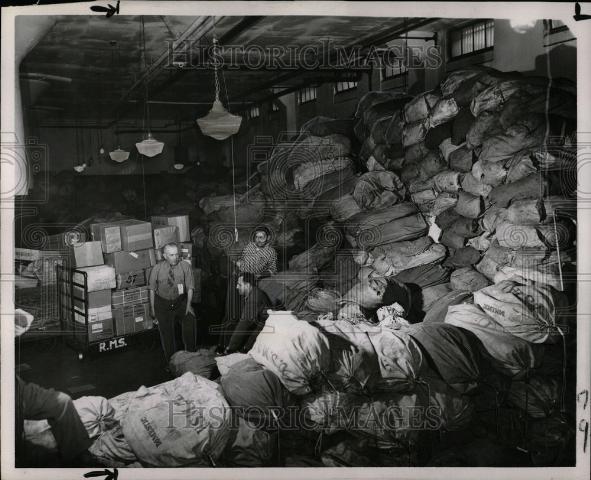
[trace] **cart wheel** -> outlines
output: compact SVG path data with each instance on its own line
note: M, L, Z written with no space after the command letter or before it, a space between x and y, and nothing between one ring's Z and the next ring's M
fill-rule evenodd
M78 359L79 361L83 361L84 357L84 354L81 352L79 352L78 355Z

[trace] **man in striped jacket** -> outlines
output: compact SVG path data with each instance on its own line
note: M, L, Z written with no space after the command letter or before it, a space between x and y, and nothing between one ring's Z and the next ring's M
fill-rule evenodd
M226 297L226 309L222 331L222 342L218 347L218 351L222 351L226 347L240 316L239 307L240 300L236 287L238 278L241 273L249 273L255 275L257 279L272 275L277 272L277 253L275 249L269 245L270 237L269 231L264 227L258 227L254 232L253 240L247 244L243 251L241 256L235 263L235 267L232 273L229 277L228 289Z

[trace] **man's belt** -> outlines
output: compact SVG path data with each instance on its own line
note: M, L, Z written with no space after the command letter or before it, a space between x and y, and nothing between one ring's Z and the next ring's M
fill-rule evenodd
M170 310L175 310L180 306L183 301L187 300L187 294L183 294L172 300L164 298L158 295L156 295L156 299L158 299L160 303L161 302L167 304Z

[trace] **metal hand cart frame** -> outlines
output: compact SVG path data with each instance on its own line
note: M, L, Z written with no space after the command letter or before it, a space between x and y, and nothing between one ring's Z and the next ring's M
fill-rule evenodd
M117 335L114 321L111 335L95 340L90 339L90 329L88 295L88 273L82 270L56 265L58 308L61 328L65 342L78 353L78 359L83 360L85 354L91 351L102 353L127 346L127 337L140 335L154 330L152 329L121 335ZM76 321L77 316L85 321Z

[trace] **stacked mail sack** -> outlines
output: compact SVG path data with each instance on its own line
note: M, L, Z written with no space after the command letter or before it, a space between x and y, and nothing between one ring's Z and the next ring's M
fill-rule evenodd
M315 445L314 449L306 453L320 458L324 465L330 465L323 452L346 437L350 443L364 440L365 446L357 449L357 454L388 452L388 457L379 459L382 466L402 466L417 465L417 445L423 440L420 436L429 431L464 429L471 421L472 407L470 398L451 388L432 373L424 359L420 347L407 331L369 323L325 318L309 323L291 312L272 311L248 356L246 363L255 361L280 382L286 393L275 394L277 406L291 405L297 408L295 415L282 417L286 409L278 409L276 419L281 429L291 427L290 433L309 440L300 443L300 452L306 451L302 444ZM255 394L249 393L252 401L246 398L247 386L239 387L247 380L231 370L243 368L235 364L230 367L231 378L223 376L221 382L230 404L241 408L255 407ZM240 392L242 397L230 398Z
M287 268L281 274L263 282L261 286L269 295L275 306L281 305L299 312L305 307L306 295L313 289L322 286L319 274L324 270L333 268L338 239L330 225L310 228L310 222L322 224L324 220L330 219L331 207L337 200L352 191L357 180L351 149L352 121L316 117L303 124L295 141L277 144L268 160L258 165L260 184L242 196L208 197L200 200L200 206L208 216L208 247L211 254L227 266L229 260L236 260L251 239L253 230L258 226L265 226L271 233L271 243L278 251L281 260L283 252L290 255L286 258ZM334 282L334 275L323 275L327 278ZM301 242L305 230L309 237Z
M539 353L545 342L554 342L559 332L540 315L528 319L550 327L546 331L520 322L517 295L503 320L491 317L481 308L499 293L489 289L471 303L451 307L444 321L406 325L386 317L378 324L325 319L309 323L286 311L271 311L265 326L249 353L216 358L221 377L217 383L189 371L166 383L121 394L107 401L99 397L85 397L74 402L93 441L90 451L109 465L122 467L261 466L277 464L276 451L300 455L326 466L342 465L361 466L368 460L372 466L416 466L426 461L418 456L437 436L474 430L473 420L483 423L489 418L475 415L478 406L495 395L495 407L505 402L527 408L537 445L519 445L539 449L543 438L554 448L557 439L544 437L541 425L551 428L554 436L562 424L557 422L553 390L540 386L539 380L527 380L533 365L545 365ZM25 425L26 437L34 443L48 447L48 426L36 421ZM492 388L499 384L512 385L505 398ZM170 404L175 403L174 426L170 424ZM196 421L208 428L186 429Z
M391 278L423 288L435 286L448 282L449 271L441 266L446 254L445 246L435 244L427 235L429 226L421 209L412 194L416 191L415 186L403 181L404 167L407 162L405 144L410 143L405 134L405 112L417 110L413 106L414 98L385 92L368 92L359 102L356 113L355 133L362 145L359 155L368 171L362 175L353 196L357 201L359 211L345 219L346 238L351 248L357 249L355 260L360 265L359 280L365 282L372 278Z
M405 144L412 160L400 172L415 202L429 219L431 239L448 247L449 255L443 264L453 269L448 285L423 290L425 322L440 321L454 310L466 311L475 308L470 318L488 333L478 336L484 347L482 353L502 364L509 352L514 361L521 356L519 369L504 369L510 379L509 385L497 384L497 395L504 395L504 403L525 411L532 418L547 418L557 413L560 407L559 396L564 393L564 373L563 342L573 342L572 327L568 337L552 336L528 337L526 333L533 330L557 332L556 318L565 307L564 284L561 273L574 255L575 226L570 219L574 203L567 185L557 185L556 179L573 170L575 157L572 137L576 121L576 99L571 86L559 80L554 86L549 80L485 70L456 71L441 83L440 89L420 95L406 106ZM485 336L494 328L505 336L494 341L496 347L490 348L491 340ZM414 150L425 150L418 163L414 163ZM561 417L552 417L558 428L564 430ZM533 320L529 309L540 313ZM542 364L543 353L551 367ZM465 302L473 302L485 310L469 305ZM493 428L498 430L498 423L492 422ZM510 308L512 324L508 326Z
M551 89L547 79L531 78L489 70L476 69L452 73L435 91L420 95L405 103L403 119L396 113L376 123L400 122L405 153L404 160L378 162L370 155L367 159L367 169L383 171L385 165L399 174L411 196L412 203L422 212L430 227L428 236L420 236L413 242L394 242L392 247L379 245L372 251L367 248L381 242L376 228L362 244L363 250L359 256L363 277L389 276L421 286L425 323L444 318L449 306L473 302L472 295L493 283L517 274L517 278L537 285L536 296L544 288L550 288L556 297L563 288L561 269L573 258L574 226L567 217L573 214L573 200L562 186L553 184L558 172L572 171L575 154L571 138L575 119L575 98L568 84L559 80ZM533 381L547 401L544 408L537 405L536 417L556 412L556 386L562 384L561 368L554 368L555 377L548 379L544 387L537 376ZM422 259L429 247L442 250L435 262L399 273L400 268L412 266L415 258ZM552 344L546 359L554 358L554 367L564 365L559 348ZM389 96L371 92L372 101L387 103ZM523 401L519 406L530 414L533 408ZM527 396L523 382L520 386L520 400ZM562 420L551 417L560 431ZM356 129L358 135L366 133L357 122ZM497 118L497 127L491 127L490 117ZM550 112L549 123L544 122L545 111ZM524 377L529 379L534 366L530 365L528 372ZM425 275L424 268L430 269L435 275ZM541 441L549 441L543 434L536 437ZM362 223L356 230L358 236L363 227ZM363 144L371 147L373 138ZM565 340L573 342L573 334Z

